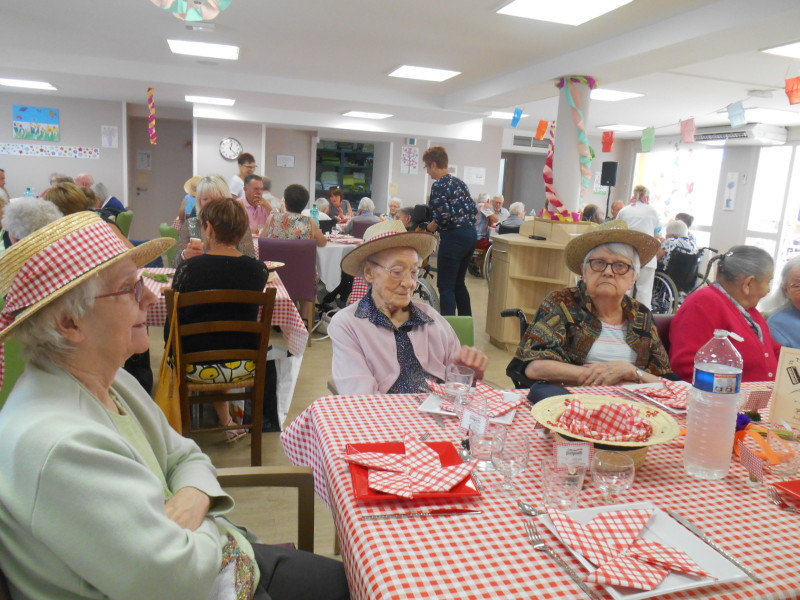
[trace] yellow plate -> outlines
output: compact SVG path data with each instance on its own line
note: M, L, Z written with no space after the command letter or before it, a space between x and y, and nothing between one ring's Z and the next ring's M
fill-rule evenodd
M644 447L666 442L676 437L680 432L680 426L673 417L659 408L630 400L601 395L589 394L570 394L546 398L535 404L531 409L531 413L535 419L545 427L566 437L596 443L631 448ZM639 416L646 419L651 423L653 430L651 437L645 441L608 441L584 437L573 433L568 430L555 425L565 410L567 400L579 400L587 410L593 410L608 404L622 404L636 407L639 412Z

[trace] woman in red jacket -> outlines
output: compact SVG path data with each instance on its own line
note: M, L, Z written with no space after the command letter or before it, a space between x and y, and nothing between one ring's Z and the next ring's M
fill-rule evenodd
M716 281L713 285L692 293L680 307L670 327L670 359L673 370L684 380L692 381L695 354L713 335L715 329L724 329L735 333L744 338L743 342L728 338L743 357L743 381L767 381L775 378L780 347L773 339L766 321L756 307L759 301L769 293L774 267L772 258L765 250L752 246L735 246L719 258Z

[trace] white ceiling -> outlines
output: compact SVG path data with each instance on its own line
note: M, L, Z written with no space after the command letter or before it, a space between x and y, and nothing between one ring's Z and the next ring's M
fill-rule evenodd
M601 87L644 93L644 97L615 103L593 102L589 110L588 127L620 122L657 127L657 135L677 133L679 120L694 116L698 126L728 123L723 108L742 99L747 107L779 108L800 113L800 106L790 107L783 91L784 78L800 75L800 61L764 54L758 49L800 40L800 2L793 0L638 0L576 28L495 14L501 0L367 0L315 1L235 0L215 21L214 33L188 31L186 24L147 0L39 0L11 5L7 0L0 16L0 77L48 80L59 90L40 94L116 100L143 105L147 87L156 87L156 104L168 114L192 114L184 94L231 97L238 101L232 109L201 109L195 115L257 121L296 127L345 127L437 137L458 137L477 130L475 122L491 110L511 111L519 105L529 116L519 127L535 129L538 119L555 119L557 103L554 79L570 73L593 75ZM166 38L234 44L241 46L240 61L212 61L170 54ZM401 63L462 71L461 75L442 83L422 82L387 77ZM347 110L386 112L396 116L382 122L368 122L340 117ZM772 98L747 98L749 89L773 89ZM486 124L501 126L508 123L487 118Z

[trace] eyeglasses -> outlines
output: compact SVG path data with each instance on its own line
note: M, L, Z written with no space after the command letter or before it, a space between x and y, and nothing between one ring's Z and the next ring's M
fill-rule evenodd
M606 267L610 265L613 273L617 275L624 275L630 271L633 267L633 265L622 262L616 262L610 263L602 259L591 259L587 262L593 271L601 273L605 271Z
M397 281L403 281L410 274L412 282L416 282L418 279L418 273L419 267L417 266L408 269L398 266L388 268L381 264L371 260L366 261L385 270L391 278Z
M141 276L132 287L121 291L95 296L96 299L119 296L130 294L133 294L137 303L141 302L144 291L144 286L143 279Z
M792 283L787 286L789 290L793 292L797 292L800 291L800 282L796 282L798 283Z
M244 164L243 167L247 169L253 169L253 170L257 168L257 165L255 164Z

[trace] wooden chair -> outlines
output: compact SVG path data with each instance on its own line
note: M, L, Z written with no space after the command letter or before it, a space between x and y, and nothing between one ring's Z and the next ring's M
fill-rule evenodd
M176 228L165 223L160 223L159 229L161 237L171 237L177 241L179 234L177 228ZM172 266L177 248L177 244L165 252L168 260L168 266Z
M173 338L172 355L178 376L182 427L182 435L187 436L196 431L221 431L235 429L251 429L251 466L261 466L262 425L267 355L276 290L271 288L262 292L239 290L214 290L179 294L175 297L173 289L165 289L165 297L170 316L176 297L178 312L177 335ZM190 416L190 405L247 399L252 403L252 422L247 424L193 429ZM240 360L256 362L256 368L253 376L247 379L230 383L201 383L188 380L185 366L197 363L222 363ZM180 314L182 308L208 304L231 304L231 314L236 316L238 305L247 304L260 306L260 318L256 321L239 321L235 320L213 321L181 325ZM189 336L210 333L248 334L257 336L257 349L246 348L202 351L189 353L183 351L184 339ZM231 392L230 390L244 387L248 389L244 392Z
M218 469L217 479L223 488L244 487L260 488L273 487L287 488L292 487L297 489L298 523L297 545L298 549L310 552L314 552L314 529L315 525L314 504L314 482L312 469L308 467L289 467L247 467ZM3 573L0 570L0 600L10 600L11 596Z
M115 223L125 237L129 237L129 233L132 221L133 215L133 211L127 210L129 211L122 212L118 214L115 220Z

